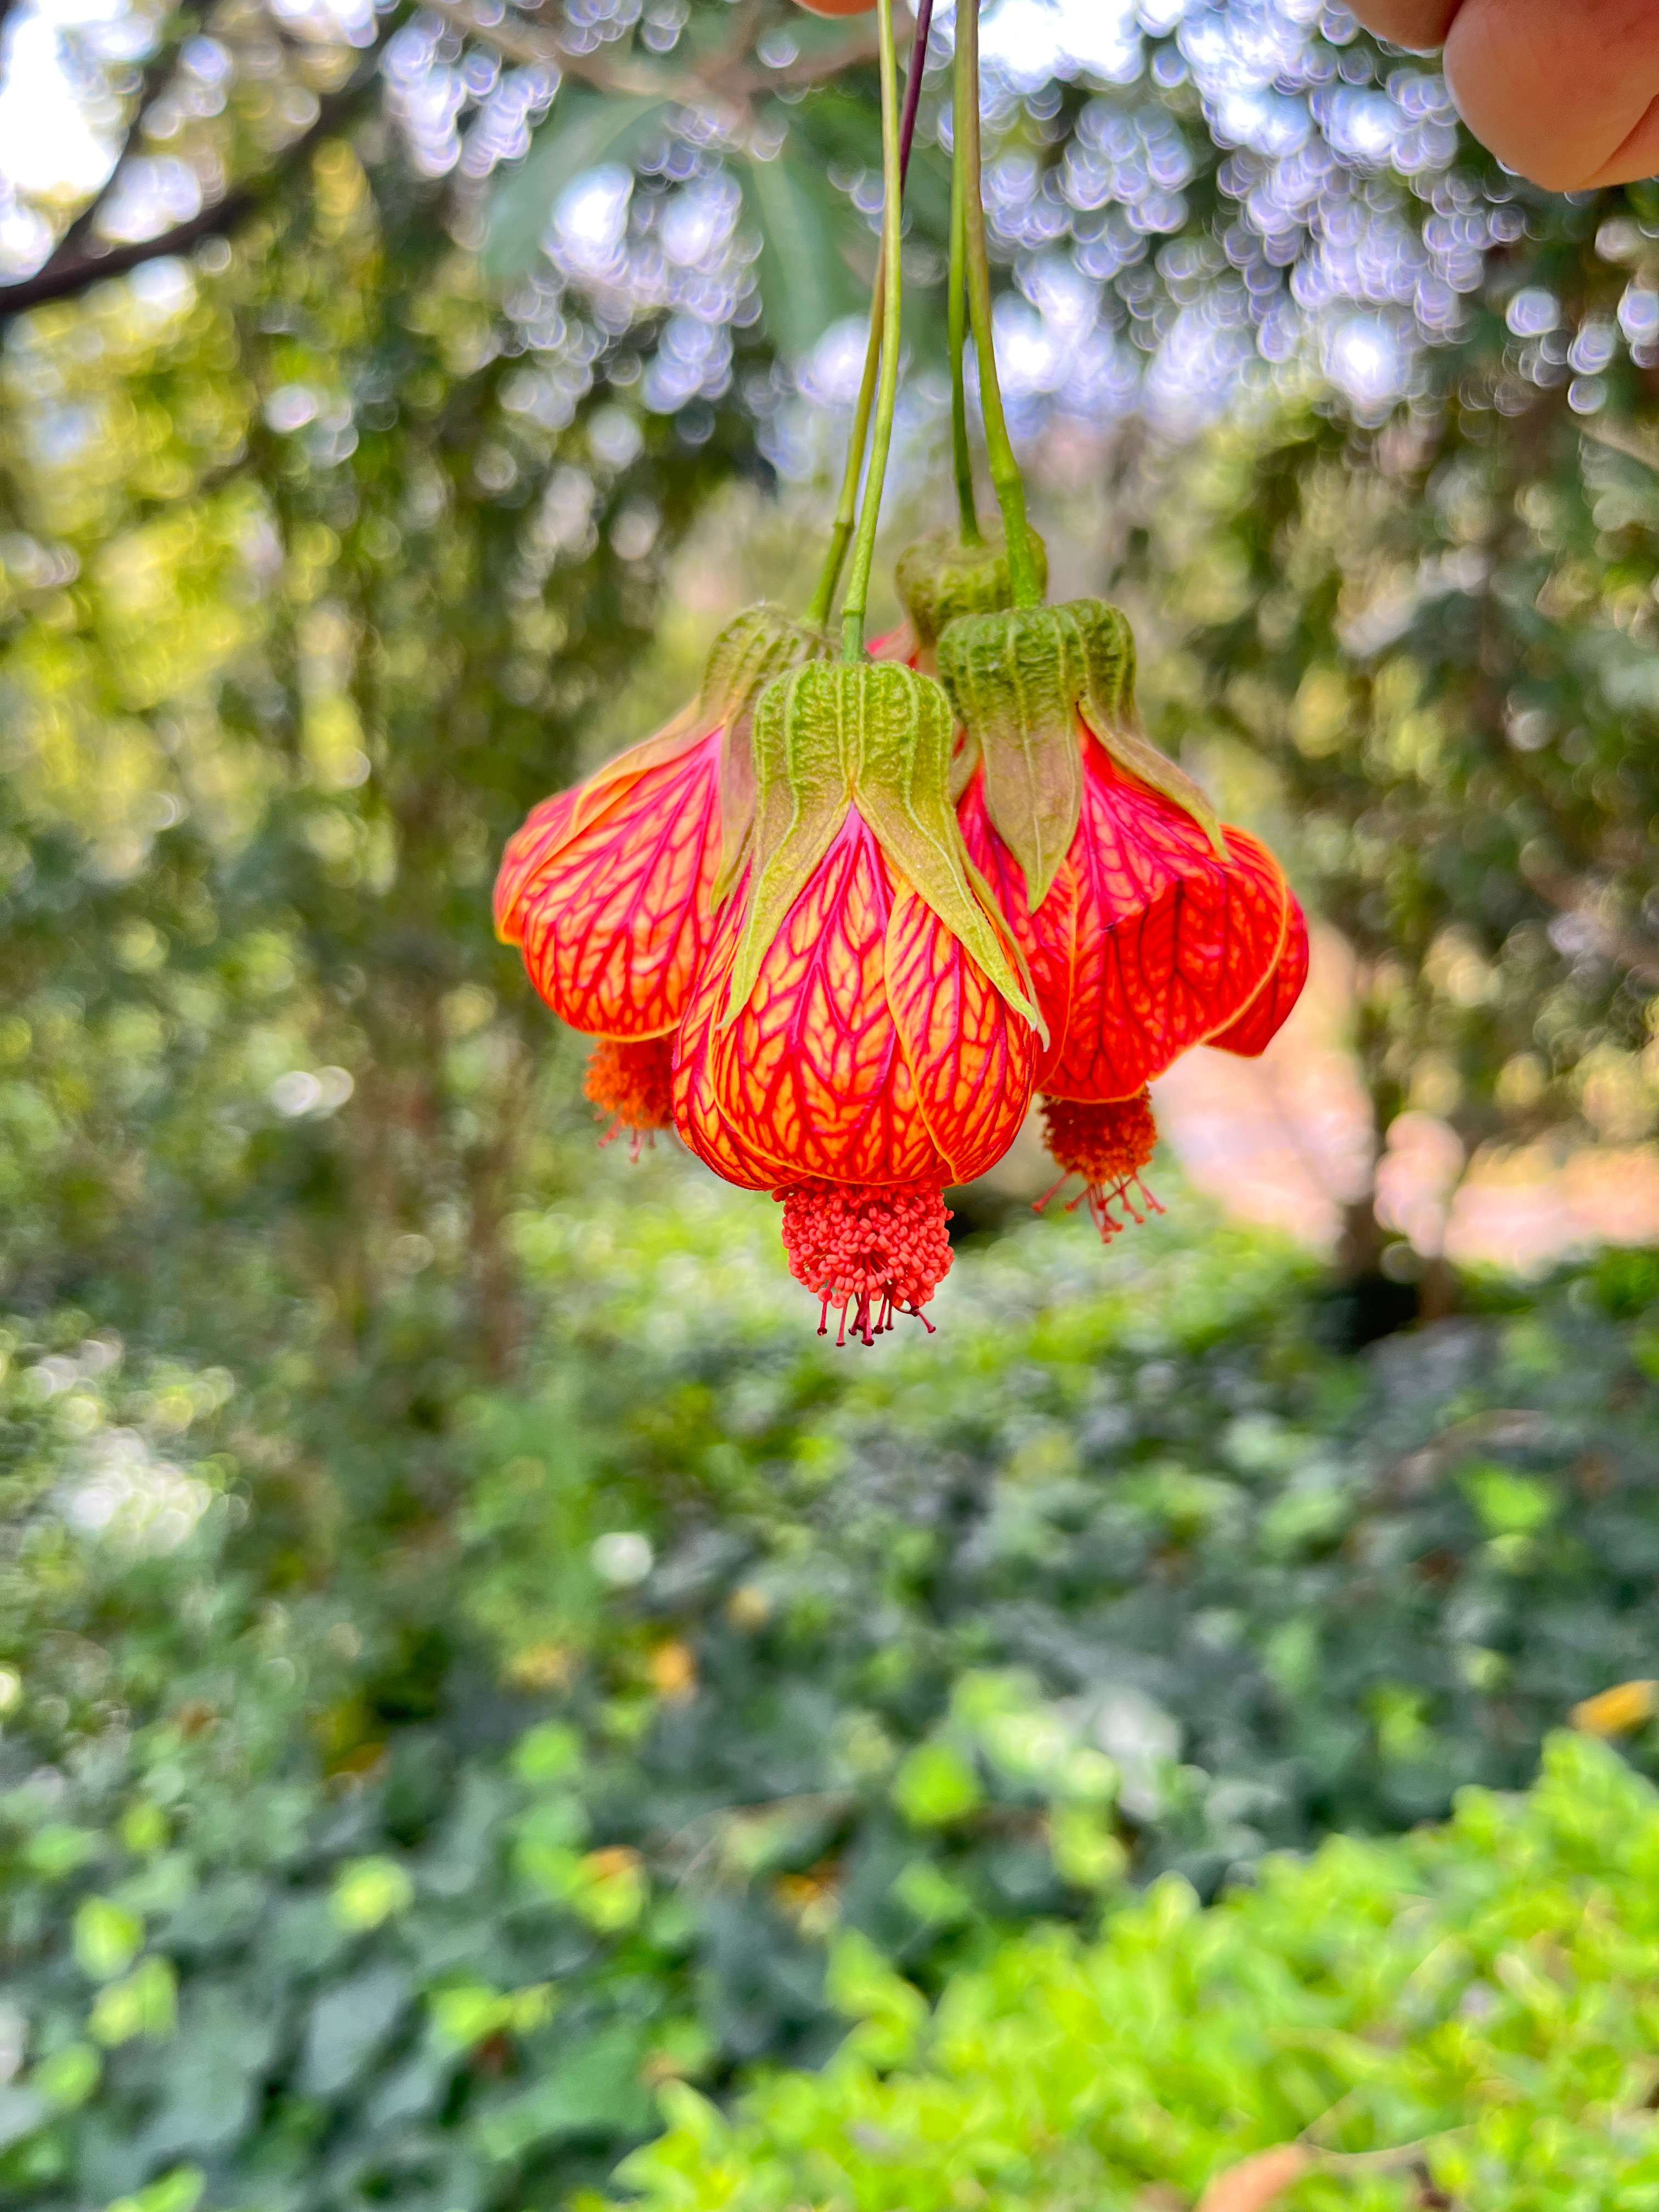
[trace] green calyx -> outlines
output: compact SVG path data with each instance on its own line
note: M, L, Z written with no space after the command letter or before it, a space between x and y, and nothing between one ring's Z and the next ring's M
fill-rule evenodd
M941 635L938 649L940 675L971 748L983 763L987 805L992 823L1024 873L1030 905L1041 904L1076 833L1082 799L1082 762L1078 730L1079 719L1118 765L1194 817L1224 858L1226 850L1219 820L1200 788L1141 734L1134 700L1135 645L1121 611L1094 599L1056 606L977 614L957 620Z
M714 895L716 904L724 901L740 871L754 818L756 798L753 726L756 703L769 683L803 663L828 657L836 650L836 642L823 629L792 618L764 602L738 615L715 639L706 664L700 707L706 723L724 725L720 784L721 855Z
M930 532L900 556L896 573L899 592L921 648L931 652L949 623L962 617L1008 609L1014 601L1006 540L969 544L954 530L945 526ZM1027 532L1041 587L1046 590L1048 572L1046 548L1034 532Z
M896 869L967 950L1011 1007L1041 1031L1041 1018L1013 963L989 893L978 879L962 839L948 786L955 726L947 699L937 683L897 663L829 663L819 659L777 679L762 695L753 717L757 784L750 898L721 1025L736 1018L755 988L763 959L793 904L823 859L854 804Z

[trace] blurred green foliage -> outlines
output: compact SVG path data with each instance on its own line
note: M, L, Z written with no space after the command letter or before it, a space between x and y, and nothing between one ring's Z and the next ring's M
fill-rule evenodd
M1364 428L1316 403L1261 428L1231 428L1153 474L1125 575L1158 606L1160 725L1166 744L1194 743L1259 805L1275 807L1293 875L1359 955L1357 1041L1380 1133L1407 1106L1449 1120L1468 1151L1554 1134L1633 1143L1659 1124L1659 913L1653 896L1659 805L1659 698L1653 659L1659 633L1659 451L1648 428L1654 370L1626 360L1610 364L1591 413L1569 359L1567 328L1612 331L1622 296L1649 282L1659 192L1644 184L1615 195L1534 196L1524 245L1493 258L1487 296L1424 402ZM1546 338L1516 339L1502 313L1517 297L1559 323Z
M752 477L777 361L844 304L871 104L857 77L790 103L795 160L744 160L769 327L738 325L730 386L672 415L641 404L640 335L580 319L534 347L491 292L481 193L416 180L366 109L305 139L228 246L40 311L8 331L0 446L0 2203L126 2212L519 2212L597 2187L671 2104L678 2129L638 2185L751 2188L745 2157L677 2083L724 2095L745 2068L820 2063L863 2021L820 2093L790 2079L756 2111L867 2151L859 2190L923 2198L904 2115L957 2109L916 2071L924 1998L969 1987L1071 2002L1087 1955L1030 1923L1085 1923L1159 1880L1107 1945L1159 1944L1148 2003L1214 1952L1303 2039L1275 2078L1218 2004L1214 2075L1134 2174L1181 2184L1358 2086L1340 2144L1389 2139L1509 2068L1528 2006L1564 2160L1583 2156L1587 2069L1623 2115L1626 2023L1570 2056L1534 1982L1600 1992L1601 1923L1567 1926L1564 1794L1607 1808L1609 1865L1652 1815L1595 1760L1562 1750L1530 1813L1470 1812L1452 1843L1335 1853L1212 1919L1182 1905L1339 1826L1382 1833L1443 1814L1462 1783L1517 1789L1574 1701L1652 1668L1659 1573L1659 1270L1613 1255L1534 1294L1471 1282L1462 1319L1350 1356L1340 1304L1312 1262L1195 1209L1105 1253L1063 1223L963 1247L935 1340L837 1361L787 1285L772 1212L667 1158L600 1157L562 1041L486 926L495 854L529 805L662 708L666 662L700 617L664 600L668 563L720 494ZM1413 404L1370 429L1300 401L1146 466L1160 499L1111 561L1152 612L1148 710L1285 830L1299 881L1362 952L1362 1055L1382 1122L1406 1102L1450 1115L1469 1143L1577 1124L1625 1137L1649 1127L1653 511L1643 371L1620 364L1589 442L1556 361L1510 343L1504 301L1530 283L1594 319L1650 264L1639 193L1534 206ZM1091 127L1117 167L1093 246L1145 256L1118 220L1141 155L1194 153L1194 236L1228 219L1194 89L1103 93ZM998 248L1050 219L1083 100L1002 103ZM1468 2027L1361 2063L1376 2012L1423 1958L1492 1959ZM1187 237L1123 266L1114 327L1149 356L1217 259ZM1013 2172L1063 2085L1037 2003L1006 2061L1016 2117L982 2107ZM281 103L247 22L222 132L239 162ZM544 137L494 204L533 239L572 155ZM1117 2188L1116 2149L1049 2115L1068 2190ZM788 2148L755 2150L755 2203L818 2189ZM943 220L937 154L917 157L917 274ZM1509 1868L1532 1851L1545 1901L1522 1926ZM1445 1900L1398 1919L1401 1883ZM1097 507L1112 459L1079 472Z
M1650 1665L1659 1539L1654 1450L1659 1273L1635 1257L1359 1358L1321 1349L1322 1291L1304 1261L1209 1224L1103 1254L1085 1231L1040 1225L964 1253L941 1301L942 1338L847 1363L778 1316L782 1271L764 1215L665 1160L508 1231L554 1318L529 1376L471 1395L444 1449L463 1508L441 1533L356 1518L331 1578L289 1579L283 1516L259 1508L289 1417L258 1380L123 1353L75 1311L13 1333L3 1416L9 1539L0 1638L8 2033L18 2062L0 2114L3 2201L66 2208L198 2181L209 2205L553 2204L653 2130L665 2084L721 2092L747 2063L827 2060L843 2035L848 1990L872 1989L901 2024L959 1970L1026 1975L999 1948L1032 1920L1087 1922L1131 1880L1174 1874L1203 1893L1335 1825L1386 1831L1443 1812L1462 1782L1518 1786L1567 1705ZM1228 2138L1214 2122L1181 2154L1198 2171ZM325 1464L358 1497L346 1437Z
M988 2201L1032 2208L1187 2202L1208 2182L1273 2146L1300 2143L1303 2179L1279 2168L1285 2195L1237 2177L1237 2203L1382 2212L1440 2201L1510 2209L1581 2203L1635 2208L1654 2187L1651 1952L1659 1800L1601 1747L1563 1735L1550 1741L1541 1779L1524 1799L1464 1790L1452 1826L1388 1844L1332 1839L1310 1862L1267 1861L1254 1887L1204 1911L1179 1877L1167 1876L1090 1942L1048 1930L1005 1947L983 1969L952 1977L933 2012L856 1937L842 1939L831 1983L855 2027L823 2073L776 2075L749 2092L731 2121L687 2085L664 2093L671 2132L624 2164L618 2179L644 2207L768 2209L822 2202L913 2212Z

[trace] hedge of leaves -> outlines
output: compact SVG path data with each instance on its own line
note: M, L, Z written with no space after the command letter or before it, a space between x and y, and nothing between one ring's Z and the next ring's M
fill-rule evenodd
M647 2212L768 2212L796 2204L913 2212L993 2203L1020 2211L1177 2203L1231 2171L1238 2205L1265 2206L1280 2180L1285 2206L1376 2212L1429 2203L1497 2208L1647 2206L1659 2181L1652 1960L1659 1928L1659 1796L1601 1745L1555 1736L1535 1789L1522 1800L1466 1790L1449 1827L1386 1843L1333 1838L1309 1862L1269 1859L1252 1887L1203 1911L1188 1884L1168 1875L1091 1942L1051 1929L1004 1947L985 1968L953 1978L933 2010L853 1937L838 1952L831 1983L859 2024L827 2069L775 2076L746 2095L731 2122L685 2084L665 2091L670 2133L623 2165L619 2179Z
M397 1510L344 1529L334 1571L308 1578L295 1563L283 1370L241 1378L125 1352L80 1313L12 1330L2 1402L8 1507L0 1580L0 1902L5 1912L0 2203L167 2212L553 2206L654 2130L665 2084L723 2094L746 2064L821 2064L846 2030L825 1960L851 1936L928 1993L1036 1922L1090 1922L1104 1899L1173 1869L1202 1893L1334 1826L1386 1831L1443 1812L1458 1784L1522 1784L1544 1735L1577 1698L1651 1669L1659 1564L1659 1267L1637 1255L1354 1358L1323 1349L1317 1282L1295 1255L1237 1232L1164 1227L1103 1255L1084 1231L1040 1225L964 1254L942 1304L942 1339L837 1361L785 1309L769 1210L716 1195L665 1163L622 1197L520 1219L513 1232L552 1313L538 1377L475 1397L452 1436L386 1439L398 1464L438 1451L467 1505L446 1532ZM350 1471L368 1448L342 1398L335 1449L346 1499L380 1494Z

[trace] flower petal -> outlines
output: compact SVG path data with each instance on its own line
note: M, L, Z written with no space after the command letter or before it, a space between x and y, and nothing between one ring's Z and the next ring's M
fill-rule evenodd
M695 976L691 995L677 1038L673 1074L674 1127L683 1140L713 1171L739 1188L769 1190L777 1180L776 1168L741 1143L721 1114L716 1097L711 1057L716 1018L725 1002L741 922L742 899L730 901L716 923L714 939Z
M587 1034L637 1039L671 1030L681 1016L706 932L705 914L719 847L718 791L720 734L707 734L692 751L653 767L627 783L601 816L567 837L538 867L519 902L522 946L532 981L556 1013Z
M694 702L659 732L607 762L583 783L541 801L507 844L495 887L494 905L496 934L504 944L522 942L524 902L540 872L550 866L570 840L602 819L651 769L668 767L707 738L714 728Z
M778 1178L811 1176L872 1183L916 1180L939 1167L889 1010L884 970L894 894L886 863L873 834L854 809L767 948L753 988L734 1018L712 1041L709 1055L714 1103L742 1146L775 1164Z
M556 793L538 804L506 845L495 887L493 904L495 927L498 938L503 944L517 945L522 942L523 923L522 899L528 885L568 840L579 791L573 789Z
M1277 962L1264 984L1237 1018L1206 1040L1212 1046L1239 1056L1255 1057L1264 1051L1281 1027L1300 996L1308 975L1310 956L1308 929L1303 910L1292 895L1289 900L1288 925Z
M995 1164L1013 1142L1030 1106L1038 1047L1035 1031L1013 1012L962 943L902 878L896 884L884 951L887 998L915 1087L917 1110L955 1182L967 1182Z
M1225 860L1216 853L1212 841L1188 811L1122 769L1091 736L1082 738L1085 775L1081 817L1070 856L1078 877L1081 918L1092 908L1097 927L1109 929L1140 915L1182 879L1212 877L1224 871Z
M1064 1051L1071 1006L1076 948L1078 884L1070 857L1063 860L1034 916L1028 903L1025 873L991 824L981 775L975 775L963 799L958 817L970 859L987 884L1026 962L1036 1001L1048 1030L1048 1048L1040 1054L1036 1088L1042 1090L1044 1072L1059 1062Z
M1228 829L1229 862L1221 863L1194 823L1191 836L1203 843L1204 857L1193 854L1188 872L1176 875L1167 865L1179 831L1154 817L1150 830L1124 841L1108 867L1097 855L1083 855L1091 877L1081 887L1072 1010L1064 1053L1042 1079L1047 1094L1076 1100L1108 1100L1132 1096L1187 1049L1234 1022L1261 988L1277 962L1287 930L1289 891L1273 857L1249 834ZM1127 884L1163 882L1148 903L1114 921ZM1167 802L1148 793L1152 806L1174 815Z

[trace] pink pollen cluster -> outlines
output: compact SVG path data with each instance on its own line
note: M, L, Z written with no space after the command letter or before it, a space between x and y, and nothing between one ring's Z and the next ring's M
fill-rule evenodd
M1084 1177L1086 1189L1068 1204L1067 1212L1085 1201L1104 1243L1128 1227L1128 1220L1113 1215L1114 1204L1139 1224L1164 1210L1141 1180L1139 1170L1152 1160L1158 1134L1146 1089L1132 1098L1101 1103L1053 1099L1042 1103L1046 1147L1067 1176L1074 1172ZM1058 1182L1038 1204L1038 1211L1051 1200L1061 1185Z
M585 1096L604 1113L615 1117L601 1144L609 1144L626 1128L631 1134L631 1156L637 1161L643 1145L653 1140L655 1131L672 1127L672 1036L665 1036L637 1042L605 1039L596 1042L584 1079Z
M847 1343L850 1306L854 1336L868 1346L878 1334L894 1327L897 1313L913 1314L933 1333L921 1310L953 1263L946 1226L951 1217L937 1187L915 1184L887 1186L852 1185L815 1179L784 1186L773 1194L784 1205L782 1238L794 1278L821 1300L820 1336L827 1334L831 1307L841 1315L837 1346Z

